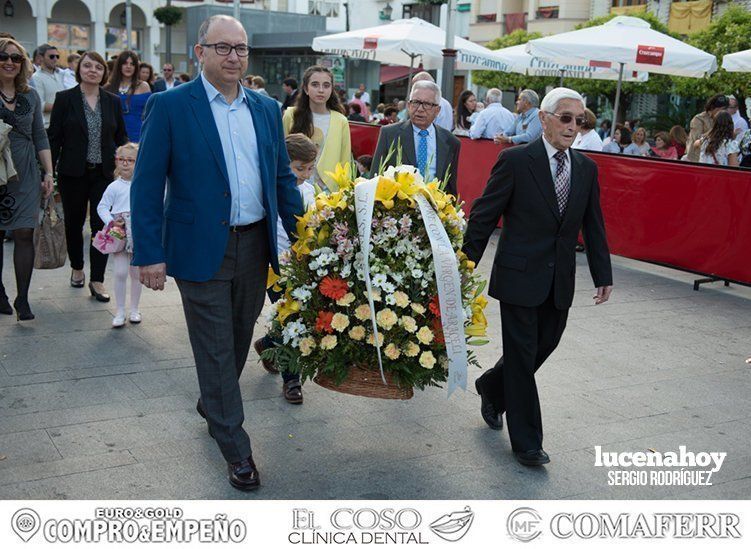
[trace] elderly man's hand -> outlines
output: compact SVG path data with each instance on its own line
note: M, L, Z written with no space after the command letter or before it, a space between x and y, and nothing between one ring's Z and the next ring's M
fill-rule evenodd
M166 279L166 264L164 263L152 264L154 265L140 266L139 268L140 282L148 288L155 290L163 290Z

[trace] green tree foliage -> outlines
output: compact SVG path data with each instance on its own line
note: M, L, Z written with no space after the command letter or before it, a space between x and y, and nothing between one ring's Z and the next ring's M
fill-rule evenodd
M182 18L182 9L174 6L164 6L154 9L154 17L161 23L165 25L170 26L178 24Z

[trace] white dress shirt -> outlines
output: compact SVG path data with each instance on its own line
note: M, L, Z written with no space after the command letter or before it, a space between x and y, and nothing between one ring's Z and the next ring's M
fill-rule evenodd
M740 114L737 110L732 116L735 131L740 129L740 132L736 135L735 140L739 143L745 131L749 129L748 123Z
M488 139L492 139L497 135L505 133L511 130L515 124L515 118L513 114L500 103L490 103L479 114L470 129L469 134L472 139L478 139L483 138Z
M440 111L434 122L436 124L451 132L454 126L454 122L453 109L449 101L442 96L440 100Z
M427 157L426 161L428 167L427 172L429 181L435 177L436 173L436 155L437 151L436 140L436 130L434 125L427 128L428 134L426 137L427 141ZM417 163L419 152L419 145L420 139L419 132L422 130L413 124L412 126L414 134L415 158Z
M558 163L554 157L558 150L550 144L543 135L543 141L549 160L552 179L555 182ZM566 149L567 162L565 167L569 181L571 176L571 157L570 150Z
M598 133L594 130L590 130L585 134L579 133L574 141L572 148L580 150L588 150L601 152L603 148L603 142Z

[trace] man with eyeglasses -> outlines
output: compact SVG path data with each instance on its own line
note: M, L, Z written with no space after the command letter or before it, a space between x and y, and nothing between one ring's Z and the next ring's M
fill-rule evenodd
M43 44L37 50L40 57L40 70L34 73L31 79L33 85L43 102L43 113L45 128L49 127L50 114L54 103L56 94L65 89L64 84L64 75L58 67L59 53L56 47L48 44Z
M475 387L481 399L481 416L492 430L503 429L502 415L505 411L512 449L517 460L528 467L549 464L549 456L543 449L543 432L540 405L534 374L556 348L562 336L574 295L577 237L582 228L590 272L596 288L595 305L607 302L612 290L612 270L600 204L597 166L594 162L571 146L585 118L584 99L575 90L556 87L542 101L539 115L543 130L542 137L528 144L506 149L500 154L482 196L473 203L465 236L464 251L470 260L478 263L498 222L503 218L503 225L488 288L489 295L499 300L501 309L503 354L495 365L476 380Z
M505 135L513 130L515 123L515 118L513 114L502 105L502 91L496 88L492 88L487 91L485 101L485 107L477 116L469 131L470 138L475 139L493 139L498 135Z
M140 281L150 289L163 290L167 275L174 277L180 292L201 393L196 410L207 421L209 433L215 440L227 464L229 483L238 490L252 490L260 485L259 474L253 458L249 436L243 427L244 413L239 380L249 353L254 326L264 304L269 263L278 272L276 219L279 215L291 241L294 237L296 216L303 213L302 201L288 160L280 110L276 101L239 85L247 69L249 52L247 35L240 21L227 15L214 15L202 23L194 52L202 67L201 76L166 93L153 94L146 105L138 160L131 188L131 215L134 240L138 242L132 264L140 267Z
M384 126L381 130L371 166L373 170L371 176L375 175L383 160L387 158L385 166L395 166L397 158L396 148L401 147L402 163L416 166L427 180L438 179L442 181L448 177L447 192L456 195L456 183L457 179L460 144L459 139L450 132L435 123L440 108L441 90L433 81L418 81L413 84L407 105L409 119L400 123ZM392 148L394 152L388 156Z
M174 77L174 69L173 65L169 63L165 63L162 70L163 77L156 80L154 84L154 92L163 92L181 84L180 80Z

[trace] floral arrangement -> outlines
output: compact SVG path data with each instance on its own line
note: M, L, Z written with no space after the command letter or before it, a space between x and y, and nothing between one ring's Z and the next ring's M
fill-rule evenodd
M276 283L284 293L273 312L271 334L279 343L264 356L276 360L277 366L300 374L304 380L320 373L341 384L354 364L378 369L376 345L380 345L383 367L400 386L421 388L446 382L448 363L430 243L415 197L420 192L433 204L452 244L461 278L461 292L467 345L483 345L487 326L484 310L487 301L482 294L485 285L474 272L474 265L461 250L465 225L464 213L454 197L444 192L442 183L436 180L426 183L416 168L406 165L388 168L378 177L373 214L369 263L379 342L374 337L355 210L354 188L365 179L355 179L348 165L338 165L335 172L329 172L338 185L338 191L331 193L320 192L305 214L297 220L297 240L280 259L280 278ZM467 358L469 364L480 366L471 349Z

